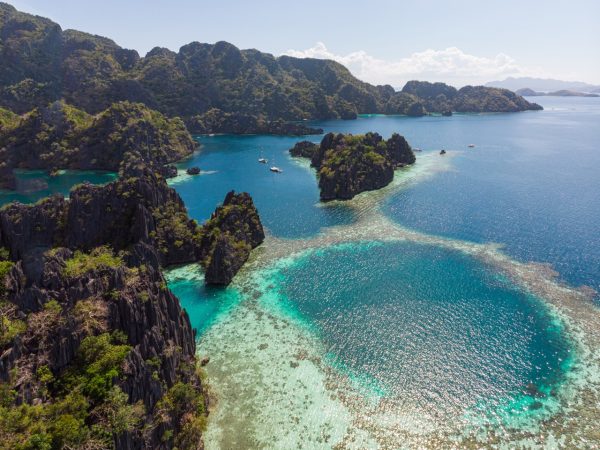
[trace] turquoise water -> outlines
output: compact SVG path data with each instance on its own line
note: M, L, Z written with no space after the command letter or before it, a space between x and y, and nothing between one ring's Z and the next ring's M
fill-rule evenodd
M17 181L17 189L13 191L11 190L0 190L0 205L14 201L18 201L22 203L32 203L49 195L57 193L67 196L70 190L74 185L86 182L94 184L104 184L113 181L117 178L117 174L113 172L89 171L61 171L60 175L50 177L45 171L27 171L23 170L16 173Z
M193 265L169 270L166 274L168 283L170 289L184 304L185 308L189 315L192 326L196 331L199 336L212 325L220 314L224 314L228 311L240 301L241 297L240 293L234 288L226 289L204 285L204 278L199 265Z
M303 324L315 332L324 346L331 364L348 373L372 395L393 399L401 409L410 410L433 417L442 424L470 412L472 416L482 414L481 420L512 420L514 416L533 411L539 414L553 389L560 385L570 361L569 344L564 338L560 324L532 295L522 291L478 261L459 252L428 245L404 243L360 243L310 252L274 273L269 280L279 294L275 301L284 305L290 316L298 317Z

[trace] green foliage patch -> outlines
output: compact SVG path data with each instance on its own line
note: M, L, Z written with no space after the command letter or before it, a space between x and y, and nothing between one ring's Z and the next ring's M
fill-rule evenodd
M114 255L113 251L108 246L102 246L96 248L89 253L78 251L74 253L73 257L65 261L65 265L63 272L68 278L76 278L93 271L109 268L112 269L116 269L124 265L122 258Z

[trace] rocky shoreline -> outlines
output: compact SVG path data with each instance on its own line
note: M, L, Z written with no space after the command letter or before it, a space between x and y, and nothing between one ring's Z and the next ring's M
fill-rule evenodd
M206 422L207 407L201 370L197 367L195 339L187 314L167 286L161 270L169 265L196 262L206 268L206 282L227 285L257 245L265 238L262 226L249 194L230 192L204 227L190 220L179 196L138 154L129 153L123 162L119 180L104 186L82 185L73 189L68 200L56 195L32 205L13 203L0 208L0 306L2 313L0 332L0 388L9 393L0 404L0 423L10 438L9 446L41 439L57 446L91 446L124 449L151 448L201 448L201 438ZM68 433L61 430L58 424L72 420ZM117 415L123 419L119 424L109 419ZM22 424L33 419L34 429ZM23 417L14 423L16 410ZM45 416L45 422L32 417Z

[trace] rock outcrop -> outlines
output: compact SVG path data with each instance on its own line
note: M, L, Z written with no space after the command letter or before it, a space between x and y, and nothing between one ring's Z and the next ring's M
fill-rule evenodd
M202 261L206 269L205 280L207 284L226 285L230 283L233 277L247 260L252 250L262 243L265 237L263 228L255 206L249 194L245 193L236 194L232 191L227 194L222 206L218 207L209 220L203 225L202 252Z
M316 168L319 179L320 197L322 201L338 199L347 200L362 192L381 188L393 181L394 169L415 163L415 156L410 146L403 137L395 133L386 142L378 133L368 133L364 135L348 135L329 133L323 139L320 145L313 144L307 141L298 142L290 151L293 156L310 158L312 167Z
M83 252L53 245L70 240L72 225L63 222L68 213L61 212L66 203L57 197L39 205L27 208L12 206L2 211L2 241L9 246L13 261L11 271L2 278L2 321L0 345L0 387L13 391L0 408L0 420L6 447L42 441L57 446L131 449L142 448L172 448L183 439L192 440L200 448L201 430L206 411L202 383L195 369L195 338L187 315L168 288L160 270L160 256L152 246L141 241L133 242L118 254L107 245ZM24 421L29 415L35 427L6 422L11 405L21 405L20 413ZM19 217L26 236L17 236L11 227ZM172 389L180 389L189 400L185 401L170 399ZM9 329L19 326L19 333L6 336L4 325ZM118 414L122 423L110 421L111 414Z
M290 155L294 157L300 157L305 158L312 159L313 155L318 151L320 145L307 141L302 141L295 144L289 151Z
M47 420L58 423L66 418L55 407L72 399L63 386L76 385L77 402L83 404L70 413L87 419L77 425L77 436L65 436L63 444L69 446L86 443L119 448L172 448L190 420L203 420L205 408L195 410L193 405L179 404L188 416L161 408L161 404L175 386L184 385L186 393L199 404L205 405L201 382L195 370L195 341L188 317L166 285L158 264L158 256L152 247L139 243L118 257L107 247L99 247L87 254L75 252L65 248L55 248L40 255L41 271L36 279L28 277L18 262L8 280L8 300L14 309L9 315L26 321L25 330L5 347L0 358L0 379L15 390L15 402L47 410ZM103 411L115 407L113 395L121 396L120 413L132 424L110 425L103 423ZM113 364L109 374L101 371L88 380L93 364ZM50 423L45 433L55 441L57 434ZM91 345L97 354L91 358L82 354ZM96 428L114 432L103 438ZM200 429L193 437L200 446ZM172 429L171 437L164 433Z

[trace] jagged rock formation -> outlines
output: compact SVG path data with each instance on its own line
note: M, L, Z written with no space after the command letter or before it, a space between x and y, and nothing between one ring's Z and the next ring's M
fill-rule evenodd
M183 202L159 174L146 165L138 153L127 154L118 180L105 186L80 185L73 190L68 201L57 195L32 205L10 204L0 209L0 393L0 428L7 447L45 445L53 448L72 447L133 449L144 448L201 448L200 436L205 422L206 404L196 366L194 335L187 315L167 287L160 268L166 265L198 261L206 267L207 283L228 284L249 256L250 250L260 244L265 236L250 195L230 193L203 228L188 218Z
M203 250L203 264L206 268L205 279L208 284L226 285L230 283L233 277L249 257L250 251L262 243L265 237L263 228L258 214L251 198L247 193L236 194L232 191L227 194L222 206L218 207L209 220L203 227L203 238L201 246Z
M208 133L231 132L235 129L275 129L279 133L283 126L270 122L336 118L351 119L362 113L375 113L419 115L449 109L457 111L488 112L513 111L540 108L507 91L480 87L457 91L448 85L434 95L421 88L408 85L399 93L390 86L374 86L356 79L344 66L333 61L283 56L277 57L254 50L241 50L226 42L218 42L213 45L194 42L184 46L177 53L163 48L154 48L143 58L136 51L123 49L109 39L72 30L62 31L59 25L47 19L18 12L11 5L0 3L0 33L3 41L0 50L0 105L20 113L62 98L71 104L92 113L105 109L115 101L128 100L143 103L170 116L180 116L188 119L216 108L226 114L233 114L223 124L232 128L210 128L206 119L190 121Z
M50 197L32 206L15 203L5 206L0 213L0 244L7 248L13 259L27 261L31 256L34 260L40 253L57 246L89 251L99 246L108 245L116 251L127 250L133 243L142 242L155 249L160 264L164 266L199 261L213 271L223 270L214 262L210 264L216 235L220 233L231 237L236 248L254 248L264 240L264 234L258 214L250 196L246 193L236 194L228 193L222 206L218 207L208 222L202 227L189 218L184 204L178 194L168 186L163 178L143 162L136 153L127 156L120 174L120 179L104 186L84 184L75 187L71 192L68 202L60 196ZM232 255L224 260L230 275L226 283L220 281L216 284L228 284L247 258L246 251ZM211 283L211 277L207 275L207 283Z
M9 321L23 324L21 332L2 345L0 360L0 379L4 389L10 387L14 393L0 409L0 419L7 448L45 443L53 448L70 447L107 448L171 448L182 440L194 440L199 449L202 427L205 417L205 401L200 380L195 368L195 341L188 317L166 286L154 249L140 242L119 258L106 248L99 248L84 256L65 248L56 248L36 256L39 272L34 274L18 261L3 282L7 285L7 302L3 309ZM7 417L11 403L21 404L21 420L29 417L35 423L27 427L18 422L9 423ZM169 409L163 407L174 389L181 389L191 401L187 403L179 401Z
M288 151L294 157L300 157L312 159L313 155L318 151L320 145L307 141L301 141L293 145L295 146Z
M197 145L180 119L168 119L159 112L151 110L143 105L126 102L116 103L94 117L63 102L57 101L46 107L36 108L16 121L13 117L4 132L0 132L0 159L2 163L0 170L4 187L11 187L12 172L14 168L43 169L47 170L66 169L118 170L126 154L135 150L141 155L142 159L159 167L164 164L178 160L191 154Z
M395 168L415 163L415 156L405 138L395 133L386 142L378 133L368 133L364 135L348 135L329 133L323 139L320 145L313 144L307 141L300 142L290 149L291 156L307 157L311 159L311 165L317 169L321 201L335 200L347 200L364 191L379 189L390 183L393 179Z

